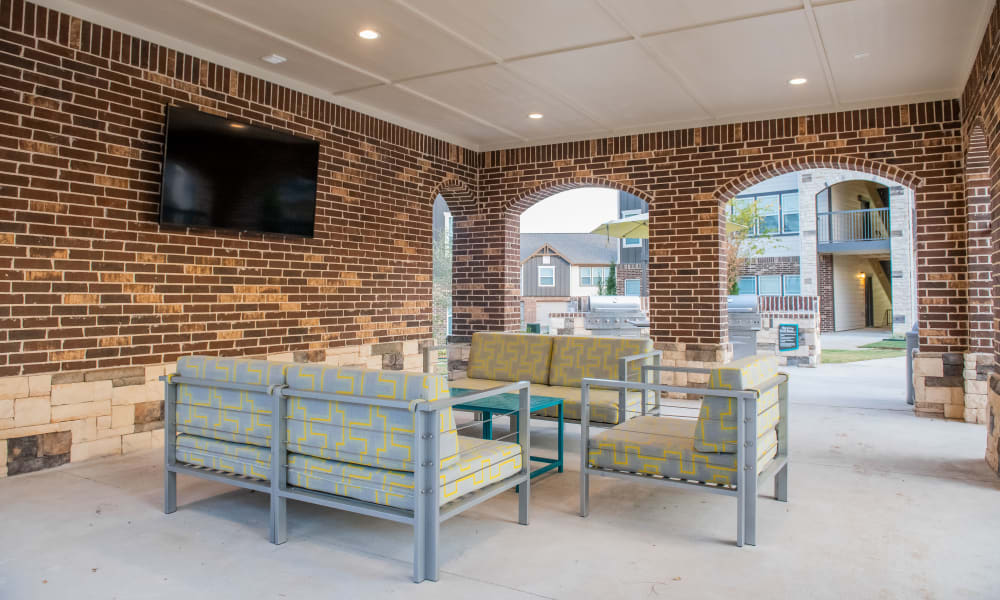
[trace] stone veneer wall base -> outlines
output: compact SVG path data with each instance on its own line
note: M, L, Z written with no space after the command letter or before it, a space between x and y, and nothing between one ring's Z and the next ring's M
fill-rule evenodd
M175 363L153 366L128 367L0 378L0 477L12 476L97 457L123 454L162 446L164 386L158 377L174 371ZM266 359L287 362L316 362L338 367L345 366L363 368L420 371L422 367L421 341L403 341L341 348L305 350L266 355Z

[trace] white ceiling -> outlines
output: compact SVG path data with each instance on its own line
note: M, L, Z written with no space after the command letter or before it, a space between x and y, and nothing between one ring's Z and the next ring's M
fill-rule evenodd
M43 4L289 86L477 150L481 150L871 106L890 103L959 97L995 0L294 0L39 0ZM266 64L260 58L273 52L289 59L281 65ZM358 38L358 30L376 29L382 36L372 42ZM795 87L786 83L792 77L806 77L809 83ZM527 119L532 112L544 113L543 120Z

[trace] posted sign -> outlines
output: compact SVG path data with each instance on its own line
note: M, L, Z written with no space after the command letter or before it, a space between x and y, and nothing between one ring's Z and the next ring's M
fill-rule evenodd
M799 349L799 328L798 324L779 324L777 333L778 337L778 351L789 351Z

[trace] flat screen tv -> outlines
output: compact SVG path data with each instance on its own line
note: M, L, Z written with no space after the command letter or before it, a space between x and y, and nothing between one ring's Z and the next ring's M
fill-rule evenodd
M162 176L160 224L285 234L313 237L314 227L319 149L319 142L264 128L253 126L186 108L168 107Z

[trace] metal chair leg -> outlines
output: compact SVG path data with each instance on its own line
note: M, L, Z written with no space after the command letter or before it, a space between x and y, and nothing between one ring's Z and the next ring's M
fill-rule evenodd
M787 462L775 476L774 481L774 495L777 500L783 502L788 502L788 466Z

